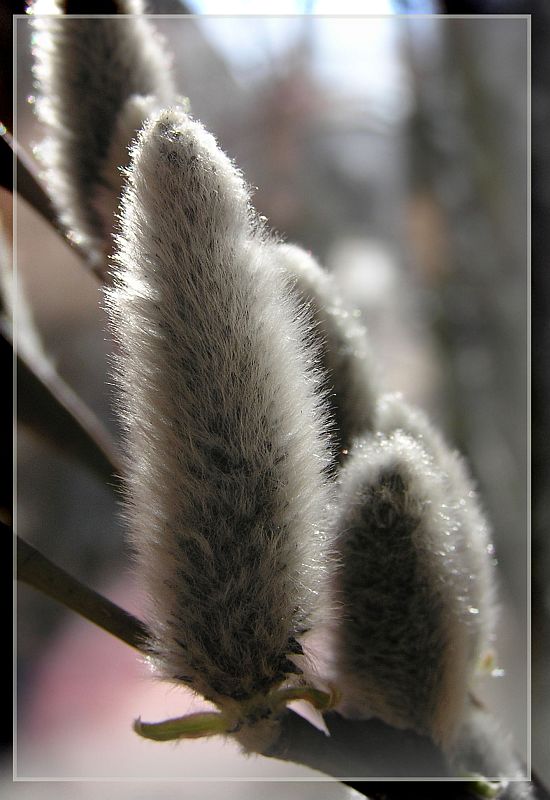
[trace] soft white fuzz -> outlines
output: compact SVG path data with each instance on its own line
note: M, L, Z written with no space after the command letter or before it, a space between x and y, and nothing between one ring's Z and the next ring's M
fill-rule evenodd
M311 255L298 246L286 244L274 245L273 256L292 278L294 289L300 300L306 307L313 320L312 336L321 353L321 365L325 378L324 386L329 399L329 408L333 423L333 439L338 458L342 460L355 437L372 429L376 395L374 372L365 329L359 324L351 309L346 308L341 299L334 279L315 260Z
M341 621L335 632L334 654L337 684L343 695L342 711L349 716L378 716L390 724L427 734L444 747L451 745L461 722L473 673L487 643L492 617L492 565L485 522L462 464L420 414L402 407L402 425L394 424L398 412L388 413L390 398L385 398L379 408L377 425L383 430L357 443L342 472L337 525L341 562L336 583L336 596L342 602Z
M264 693L298 670L289 658L302 651L298 640L321 612L329 562L324 517L328 498L326 430L318 377L303 318L282 273L265 254L265 245L257 231L244 180L207 131L181 111L171 108L147 123L133 150L128 187L123 197L114 284L106 300L120 350L117 373L127 449L128 517L140 571L150 597L148 620L161 676L186 683L223 707Z
M150 112L175 102L175 91L170 73L170 64L163 41L148 21L138 16L94 17L68 17L49 13L52 3L39 1L33 7L35 74L39 95L37 111L48 132L48 138L39 151L44 167L47 184L62 221L72 236L88 253L92 262L100 264L111 249L114 210L118 204L122 181L119 167L127 165L129 144ZM140 12L142 3L121 0L120 6L130 14ZM136 96L147 99L135 102Z

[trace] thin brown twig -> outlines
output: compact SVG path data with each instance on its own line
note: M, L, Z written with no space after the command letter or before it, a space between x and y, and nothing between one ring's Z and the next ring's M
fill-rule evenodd
M118 450L109 431L98 417L61 377L51 365L43 363L31 350L23 352L20 347L16 355L17 385L18 392L17 405L18 418L21 423L46 440L57 449L74 457L87 467L105 484L114 489L119 488L122 464ZM7 346L13 347L11 325L3 314L0 318L0 336Z
M26 541L17 536L17 578L66 606L132 647L142 652L147 652L148 630L142 622L112 602L70 575L51 561Z
M18 418L21 423L43 438L56 449L77 459L97 476L102 484L116 490L120 485L122 467L119 455L107 428L95 414L56 372L41 371L33 361L19 352L17 358Z

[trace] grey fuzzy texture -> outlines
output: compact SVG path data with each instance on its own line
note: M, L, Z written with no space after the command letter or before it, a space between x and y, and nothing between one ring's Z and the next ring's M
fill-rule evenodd
M165 44L149 22L139 16L76 18L52 14L42 16L42 4L38 1L34 7L33 25L34 33L33 51L35 56L34 72L38 93L37 111L49 137L40 150L47 184L62 221L76 242L86 250L92 262L100 264L110 250L114 223L113 214L118 204L122 181L119 168L128 162L127 147L151 111L173 103L176 95ZM121 0L121 8L134 15L142 9L142 3ZM135 113L140 104L132 102L135 97L148 98L141 106L143 114Z
M265 255L269 246L257 226L242 176L200 124L178 109L170 109L147 124L134 148L127 189L123 197L113 289L107 294L107 305L120 352L117 369L121 415L125 428L127 475L127 515L139 571L150 598L147 621L153 634L152 648L161 677L186 683L222 707L260 695L296 675L302 649L298 641L324 612L330 545L324 522L330 494L325 472L329 460L323 402L320 394L315 352L305 342L308 329L283 273Z
M311 255L297 245L279 244L273 249L273 256L292 278L294 291L312 319L311 337L320 351L322 372L324 376L324 388L329 400L329 407L332 423L332 439L337 461L344 461L354 438L365 433L373 428L377 391L377 382L366 331L354 315L354 311L346 307L339 295L338 289L333 277L324 270Z
M421 415L414 417L415 424L394 427L386 414L387 429L356 443L349 461L342 470L338 520L340 565L336 581L336 596L342 605L340 622L335 631L334 652L336 681L343 694L341 709L348 716L376 716L397 727L410 728L428 735L445 748L452 744L464 714L468 692L475 669L488 643L493 596L486 526L466 476L431 426L423 427ZM437 442L437 453L430 442Z

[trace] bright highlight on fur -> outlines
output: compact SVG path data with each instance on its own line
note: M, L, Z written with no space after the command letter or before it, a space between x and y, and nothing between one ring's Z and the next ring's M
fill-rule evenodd
M462 461L449 450L421 413L406 407L398 397L384 397L378 406L377 421L378 433L358 442L341 474L341 492L337 525L341 563L337 579L337 596L342 602L341 620L335 634L336 681L343 694L341 710L349 716L377 716L395 727L411 728L428 735L446 748L452 743L463 718L473 673L491 639L494 597L491 548L484 519Z
M329 459L324 411L314 349L304 344L309 331L282 271L263 255L270 246L257 226L243 178L201 125L174 108L147 124L134 148L123 202L113 287L106 300L120 351L117 372L127 451L127 514L141 574L150 596L149 625L153 633L152 649L162 677L186 683L225 711L262 697L285 682L297 684L302 647L299 640L323 613L330 564L325 515L330 494L325 472Z
M147 20L140 16L84 17L73 18L61 15L61 5L53 15L50 4L39 0L33 4L33 50L35 57L34 71L39 93L37 110L50 135L39 151L46 173L46 181L61 218L71 236L86 250L92 263L101 265L111 250L114 216L120 196L122 179L119 168L128 163L128 146L150 113L174 102L176 95L170 72L171 67L164 43ZM142 4L133 0L120 0L119 5L127 14L138 14L142 9Z

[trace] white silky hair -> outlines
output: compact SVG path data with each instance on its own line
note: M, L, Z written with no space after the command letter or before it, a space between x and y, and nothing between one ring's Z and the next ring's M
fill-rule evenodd
M366 331L340 297L337 285L334 279L311 255L299 246L290 244L278 244L273 251L273 256L294 280L294 290L312 318L313 324L311 335L319 349L333 427L332 433L337 456L343 462L354 438L372 429L378 391L376 370L373 363Z
M389 724L427 734L446 750L452 745L464 717L468 693L476 667L491 639L494 599L492 558L487 536L487 526L465 468L421 413L408 408L399 398L385 396L378 405L375 434L355 442L350 458L341 471L336 531L341 562L335 582L335 595L341 603L340 619L334 633L333 651L335 679L342 693L341 712L350 717L378 716Z
M60 4L54 6L56 13L51 13L51 2L39 0L33 6L33 32L34 74L38 92L36 107L39 118L47 129L47 138L37 150L43 166L46 183L61 220L71 236L86 252L91 262L101 266L111 249L114 223L113 212L117 208L122 184L119 168L128 162L127 147L150 113L176 101L176 92L171 74L171 63L163 40L148 20L140 16L144 6L137 0L119 0L120 9L128 13L112 17L80 17L62 16ZM136 102L134 98L148 98L146 102Z
M176 107L162 112L146 124L134 147L121 209L121 227L114 267L114 285L107 295L107 307L120 351L116 370L120 413L125 429L127 474L127 516L140 574L149 595L147 622L153 634L152 648L161 677L184 682L220 706L255 696L295 677L302 649L298 640L325 612L331 546L325 522L331 490L325 473L329 462L325 414L315 351L307 343L307 324L283 273L267 254L271 246L257 223L242 176L201 125Z

